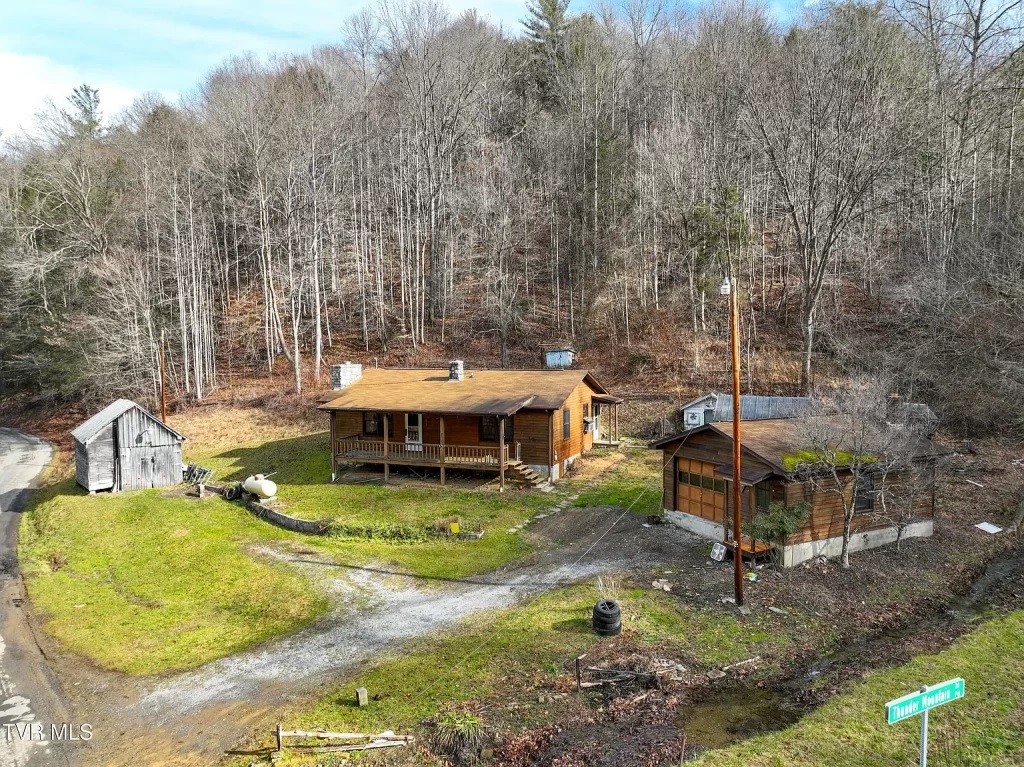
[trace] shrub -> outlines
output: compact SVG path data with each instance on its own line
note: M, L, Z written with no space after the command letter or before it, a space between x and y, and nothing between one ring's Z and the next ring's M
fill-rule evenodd
M781 545L788 536L799 530L810 514L811 506L806 502L802 502L789 506L781 502L775 502L770 504L767 511L759 512L755 515L747 530L752 539Z
M383 522L365 523L335 522L329 526L328 534L335 538L355 540L377 540L397 542L421 542L426 540L427 536L425 530L407 525Z
M482 747L485 739L485 728L481 719L473 713L453 711L445 714L437 720L434 730L434 744L438 751L458 758L462 754L468 751L472 752Z

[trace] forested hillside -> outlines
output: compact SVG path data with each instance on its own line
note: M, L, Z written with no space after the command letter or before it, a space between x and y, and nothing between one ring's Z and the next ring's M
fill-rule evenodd
M295 389L313 388L329 362L351 357L433 362L455 354L480 364L536 364L539 344L561 338L578 345L595 365L647 373L652 386L721 374L727 313L717 286L730 271L740 283L746 382L752 389L812 387L818 369L890 375L906 396L930 402L953 428L1024 427L1024 189L1016 113L1024 101L1019 0L895 0L891 6L846 3L815 9L791 29L780 28L765 9L741 3L710 4L697 13L653 0L630 0L607 13L571 12L564 0L533 0L522 29L498 29L471 12L455 17L433 0L407 0L354 16L335 45L287 60L230 59L178 105L144 97L123 117L103 116L102 95L85 86L46 115L39 140L9 137L0 165L0 392L54 400L154 394L160 335L166 336L170 380L179 399L200 399L235 378L288 369Z

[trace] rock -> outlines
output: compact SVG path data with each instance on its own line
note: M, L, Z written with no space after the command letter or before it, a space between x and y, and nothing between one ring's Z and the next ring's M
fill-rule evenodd
M718 669L714 669L707 672L707 676L710 680L715 681L719 680L725 677L726 673Z
M518 528L512 527L514 528L510 528L507 532L509 534L514 534L518 532Z
M739 613L744 616L749 616L752 612L750 608L746 606L740 606L738 609Z
M730 597L724 597L722 598L721 599L721 603L724 604L735 604L735 599Z
M357 706L362 707L368 705L368 696L366 688L361 687L356 689L356 700Z
M784 609L772 606L769 606L768 609L771 612L775 613L775 614L784 616L789 613Z

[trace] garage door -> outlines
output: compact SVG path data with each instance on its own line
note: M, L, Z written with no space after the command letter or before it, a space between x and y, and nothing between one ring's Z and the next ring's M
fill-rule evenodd
M724 479L714 477L715 464L684 458L677 458L677 481L676 506L677 510L721 523L724 519L726 505L725 486Z

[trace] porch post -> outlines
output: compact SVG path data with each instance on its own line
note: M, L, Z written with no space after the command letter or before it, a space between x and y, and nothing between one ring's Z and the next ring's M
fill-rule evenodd
M383 448L384 464L384 482L387 483L389 479L389 464L387 460L389 453L389 444L388 440L389 430L389 414L385 412L382 414L383 418L383 436L384 444Z
M500 484L499 491L503 493L505 488L505 416L499 418L499 458L500 470L499 468Z
M442 464L440 468L440 480L441 486L445 486L446 476L446 469L444 465L445 461L445 425L444 416L440 414L440 463Z
M336 444L335 440L336 436L336 411L330 411L330 445L331 467L331 482L336 482Z
M554 453L553 448L554 411L549 411L549 420L547 432L548 442L548 480L549 482L553 480Z

